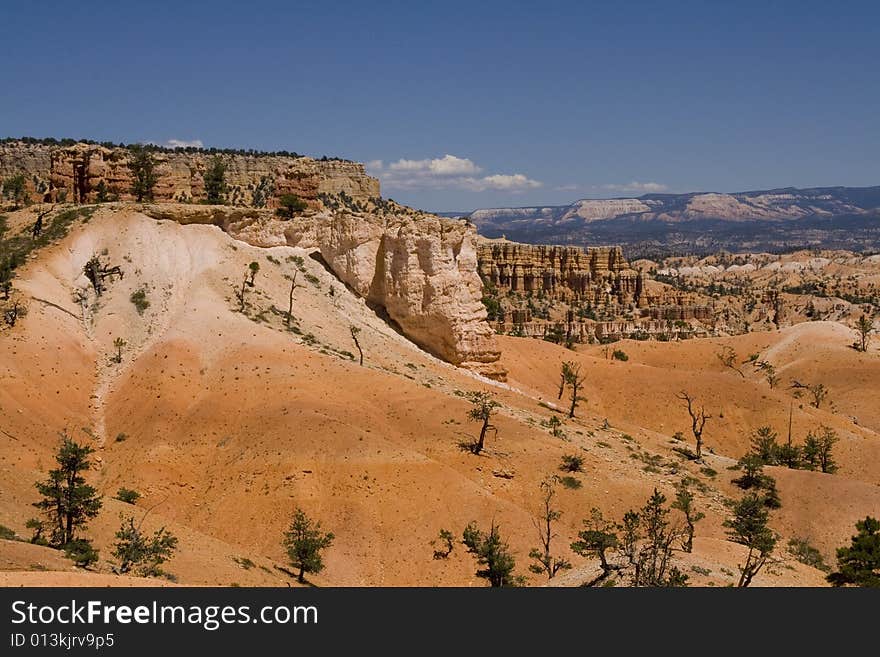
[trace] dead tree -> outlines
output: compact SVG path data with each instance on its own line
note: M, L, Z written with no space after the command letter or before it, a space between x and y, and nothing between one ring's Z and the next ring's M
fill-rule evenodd
M248 282L248 278L247 273L244 278L240 289L236 288L235 287L234 292L235 296L239 303L239 307L238 311L244 314L246 303L246 297Z
M14 327L19 318L26 315L26 307L18 301L15 301L10 308L6 309L3 314L3 318L5 322L10 328Z
M576 365L571 368L566 381L571 388L571 403L568 418L574 418L577 405L581 401L585 401L587 397L583 397L580 393L587 376L580 376L580 365Z
M83 272L91 284L97 296L100 296L107 289L104 284L104 280L115 276L124 277L124 273L119 266L110 266L103 263L98 255L93 255L84 266Z
M809 404L818 410L827 396L829 391L822 383L814 384L805 384L793 379L790 387L797 390L807 390L813 399ZM799 391L795 396L800 395Z
M288 329L290 328L292 320L292 311L294 292L297 286L296 281L298 271L294 271L293 275L291 279L291 285L289 293L289 304L285 322Z
M541 547L532 549L529 554L530 558L534 559L537 563L529 565L529 570L536 574L546 574L550 580L561 570L567 570L571 568L571 563L565 558L553 556L551 550L551 540L557 536L552 530L552 523L561 518L562 512L554 508L552 502L555 495L554 479L544 480L540 485L542 492L542 514L539 520L533 521L539 536Z
M50 209L38 213L38 215L32 228L32 238L35 239L41 235L43 227L43 222L44 218L53 212L55 208L54 204Z
M736 366L737 355L733 348L729 346L725 346L722 351L716 354L723 366L737 372L741 377L745 378L745 375L741 369Z
M705 411L705 407L696 408L695 400L687 392L682 391L676 397L686 402L687 410L692 421L692 431L695 441L695 459L701 459L702 455L702 435L706 421L712 417Z
M358 339L358 335L361 331L360 328L350 324L350 330L352 338L359 353L359 364L363 367L363 352L360 344Z

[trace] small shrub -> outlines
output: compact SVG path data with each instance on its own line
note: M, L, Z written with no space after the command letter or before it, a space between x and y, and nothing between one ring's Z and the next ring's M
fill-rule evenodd
M127 434L126 434L122 432L118 433L115 439L115 442L123 442L128 439L127 438Z
M582 482L574 477L570 476L565 476L560 478L560 482L565 488L574 490L582 488Z
M291 219L297 212L301 212L308 207L307 203L294 194L283 194L279 199L280 207L276 210L276 214L285 219Z
M237 557L233 557L233 560L241 567L246 570L249 570L257 565L253 561L245 557L241 558Z
M562 462L559 469L566 472L581 472L585 460L583 456L577 455L564 455L562 458Z
M98 551L93 548L91 541L84 539L76 539L65 544L63 548L66 556L74 562L79 567L85 568L97 562L99 557Z
M623 350L615 349L612 354L613 359L620 361L627 361L630 360L628 356Z
M826 564L820 551L809 543L808 539L796 537L790 539L788 543L789 550L799 562L825 572L831 572L832 569Z
M3 525L0 525L0 539L11 540L16 540L17 536L15 531Z
M146 309L150 307L150 303L147 298L147 294L145 288L141 288L131 294L130 299L131 302L135 307L139 315L143 315Z
M117 492L116 498L121 501L125 503L131 504L135 504L137 500L141 497L140 493L134 490L121 487Z

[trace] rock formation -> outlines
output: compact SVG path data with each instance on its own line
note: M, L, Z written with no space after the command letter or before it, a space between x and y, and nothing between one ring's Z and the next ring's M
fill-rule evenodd
M691 335L702 334L703 328L695 323L710 320L713 310L688 293L655 283L629 265L620 247L593 247L589 248L520 244L507 241L483 239L478 248L478 272L486 285L487 295L498 310L490 318L497 332L569 342L588 342L629 337L657 337L664 339L685 332Z
M185 223L208 223L217 225L237 238L257 246L286 245L316 250L330 270L370 304L386 314L410 340L442 359L491 378L503 380L506 374L497 361L501 355L492 329L486 321L486 311L481 301L482 285L477 272L476 232L472 224L413 211L384 201L380 207L371 203L367 211L357 212L346 208L311 212L289 221L280 220L268 211L176 204L157 204L146 207L147 214L160 219L171 219Z
M362 164L343 160L257 154L214 154L204 151L181 151L158 150L152 153L158 178L154 191L156 201L197 202L205 198L204 173L214 156L219 157L226 166L227 203L234 206L249 207L259 206L276 207L279 195L291 193L315 205L320 195L344 195L358 203L380 195L378 179L367 176ZM0 180L24 172L30 200L36 202L95 202L101 189L107 197L119 200L133 200L130 190L132 178L129 166L131 150L121 147L110 148L96 144L78 143L68 146L18 142L0 143Z
M554 299L587 302L596 307L604 307L613 304L639 304L643 299L644 275L631 269L619 247L595 247L587 248L520 244L504 241L485 241L481 242L478 251L478 271L484 282L501 290L526 293L542 293Z

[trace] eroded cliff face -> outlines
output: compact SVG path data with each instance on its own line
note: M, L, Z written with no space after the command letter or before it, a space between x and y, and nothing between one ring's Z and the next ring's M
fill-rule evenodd
M483 240L478 248L478 271L483 280L501 290L525 293L543 293L555 299L566 300L584 300L598 307L614 304L639 304L642 300L643 276L630 268L619 247L593 247L586 249L574 247L522 244L504 241Z
M286 245L317 250L329 268L344 282L375 307L384 310L410 340L442 359L493 379L504 380L506 373L498 362L500 355L494 332L486 320L486 311L482 301L482 283L477 273L476 231L472 224L412 211L394 204L364 212L343 209L312 212L289 221L282 221L268 212L204 206L158 204L145 209L150 216L190 223L211 223L219 226L237 238L256 246Z
M132 175L129 166L131 152L125 148L108 148L94 144L79 143L67 146L11 142L0 144L0 179L24 172L28 194L32 202L95 202L102 189L105 199L131 200ZM226 167L227 204L240 207L276 207L278 198L284 194L295 194L318 208L318 196L324 194L338 195L343 193L357 202L380 196L378 180L366 175L363 164L339 160L316 160L311 158L265 155L218 154ZM158 201L196 202L205 199L204 174L214 155L204 152L157 152L152 153L157 179L153 197Z

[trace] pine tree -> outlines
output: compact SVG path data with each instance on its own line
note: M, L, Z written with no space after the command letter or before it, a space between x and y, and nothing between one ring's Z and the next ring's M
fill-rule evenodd
M55 456L58 467L49 471L47 480L34 484L43 499L33 505L42 510L51 524L51 543L57 547L62 547L75 540L78 531L85 528L89 520L97 516L102 506L102 502L95 488L85 483L83 473L90 469L91 463L88 458L94 451L93 447L77 444L66 433L62 431L60 444Z
M283 544L287 551L291 564L298 569L298 582L305 583L304 573L319 573L325 568L321 552L331 546L335 537L333 533L324 533L321 529L321 523L312 520L298 507L294 512L293 519L284 539Z
M225 180L226 166L220 156L214 156L207 167L203 177L206 196L206 202L209 204L224 204L227 187Z
M705 518L705 513L695 510L693 502L694 498L693 494L689 489L686 482L682 481L677 488L675 501L671 504L672 508L680 511L684 514L686 523L686 531L684 540L682 542L682 548L684 552L691 553L693 549L693 542L695 531L695 523Z
M144 145L134 145L130 147L131 155L129 162L129 168L132 174L132 183L131 192L139 203L145 200L153 200L153 190L158 180L152 155Z
M851 538L851 545L847 547L842 547L837 550L838 571L829 575L827 579L835 586L851 585L876 588L880 587L880 521L868 515L864 520L856 523L857 534Z
M763 497L752 493L742 498L734 507L734 517L725 521L723 525L729 529L728 540L748 547L748 551L745 563L739 566L741 574L738 587L747 587L758 573L770 559L778 540L776 535L768 526L769 513Z
M492 587L515 586L521 582L521 578L516 577L513 573L515 566L515 558L510 554L508 545L502 538L498 528L493 519L488 535L478 529L475 522L471 522L465 529L463 533L463 541L469 551L476 556L478 564L486 567L477 571L476 575L489 581Z

